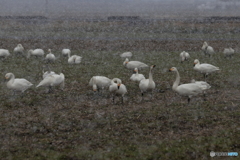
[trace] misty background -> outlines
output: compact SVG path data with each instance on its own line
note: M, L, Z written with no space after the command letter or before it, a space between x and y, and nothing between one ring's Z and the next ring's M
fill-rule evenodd
M36 0L32 1L26 0L0 0L0 16L29 16L33 15L35 16L58 17L68 17L91 18L97 18L95 17L103 18L109 16L140 16L144 18L184 17L192 17L215 16L236 16L240 15L240 4L239 0Z

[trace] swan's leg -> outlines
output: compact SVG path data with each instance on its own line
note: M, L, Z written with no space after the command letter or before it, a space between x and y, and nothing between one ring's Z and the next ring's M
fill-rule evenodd
M53 90L52 86L49 86L49 88L48 93L54 92L53 91Z
M124 102L124 96L122 96L122 105Z
M190 97L188 97L188 105L190 102Z
M114 105L115 98L114 93L112 96L112 102Z

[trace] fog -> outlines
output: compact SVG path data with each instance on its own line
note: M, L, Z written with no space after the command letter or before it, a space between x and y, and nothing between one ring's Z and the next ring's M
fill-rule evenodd
M205 16L238 16L240 13L239 6L240 8L240 2L237 0L228 0L227 2L223 0L36 0L32 1L26 0L0 0L0 14L3 16L11 16L22 15L20 16L38 15L50 17L70 17L75 16L84 18L97 17L104 17L113 15L117 15L138 16L150 18L175 17L191 17L196 16L200 17Z

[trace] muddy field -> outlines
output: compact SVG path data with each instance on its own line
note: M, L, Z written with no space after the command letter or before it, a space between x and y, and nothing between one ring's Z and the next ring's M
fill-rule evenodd
M229 21L205 23L194 21L171 20L167 21L139 21L135 22L121 21L116 22L102 21L85 21L53 20L42 23L35 23L10 20L6 21L0 20L0 26L1 48L9 49L11 53L14 47L20 42L27 50L33 48L43 48L47 54L49 47L58 58L54 64L46 64L42 58L34 58L18 57L13 54L8 58L1 60L0 67L2 80L7 72L13 72L17 78L26 78L35 85L22 94L12 95L11 91L7 89L5 81L1 81L0 90L0 124L1 128L0 137L0 159L7 159L156 159L210 159L210 151L221 152L240 151L239 132L240 73L239 69L240 56L238 52L240 36L239 32L240 23L230 20ZM194 97L188 105L187 99L178 95L172 91L171 87L175 79L175 74L167 71L174 66L179 69L182 83L189 83L191 79L204 80L202 75L193 70L193 63L194 59L220 67L221 71L210 75L206 81L212 86L205 96ZM139 60L149 65L156 64L153 75L156 86L152 100L149 94L145 94L142 102L138 84L128 80L132 73L123 67L123 60L119 54L130 50L134 55L130 60ZM93 93L92 88L88 86L90 78L96 75L102 75L110 78L119 77L128 88L128 93L124 98L123 105L120 98L113 104L108 89L99 95ZM66 83L64 91L56 87L53 93L45 93L45 89L34 87L42 80L42 71L47 69L47 65L57 73L65 73ZM66 57L62 57L61 52L62 48L70 48L72 53L84 57L79 65L69 65ZM201 49L203 41L207 41L215 50L216 54L209 58L202 54ZM234 58L224 58L222 52L225 47L233 47L236 51ZM183 63L179 63L179 54L184 50L190 53L191 59ZM148 78L148 68L140 71Z

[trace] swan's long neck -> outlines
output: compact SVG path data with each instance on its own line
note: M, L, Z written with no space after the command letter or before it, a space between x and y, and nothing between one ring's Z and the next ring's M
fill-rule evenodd
M137 69L135 74L138 75L138 71Z
M70 58L71 54L70 56L70 52L68 52L68 58Z
M12 83L11 84L14 82L15 76L12 74L10 79L8 83Z
M152 69L153 68L150 68L149 75L149 84L151 84L153 82Z
M176 79L172 87L173 91L174 89L175 91L178 86L180 82L180 76L178 71L176 71Z

